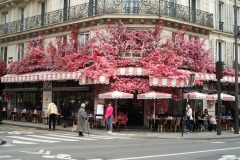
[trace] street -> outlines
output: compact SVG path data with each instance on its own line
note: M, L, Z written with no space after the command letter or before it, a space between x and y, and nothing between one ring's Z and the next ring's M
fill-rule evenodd
M47 131L47 130L13 126L5 125L0 125L0 138L8 143L0 145L0 159L9 160L33 160L56 159L83 160L135 160L139 159L150 160L184 160L189 159L196 160L200 160L204 159L209 160L220 160L228 159L227 157L233 156L240 157L240 140L238 139L199 140L195 139L168 139L146 138L133 138L128 136L110 135L87 135L86 133L84 137L78 137L77 133L60 131Z

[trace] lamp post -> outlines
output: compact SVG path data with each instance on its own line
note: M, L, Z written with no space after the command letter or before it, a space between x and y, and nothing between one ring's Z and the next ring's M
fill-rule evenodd
M237 9L236 0L235 0L234 5L234 31L235 47L235 103L234 107L235 105L234 112L235 110L234 117L235 117L234 122L235 126L234 127L234 134L239 134L239 119L238 102L238 44L237 37L238 39L237 23Z
M195 78L195 74L191 73L189 76L188 87L188 94L190 91L190 87L192 87L194 83ZM182 125L182 130L181 128L182 133L182 137L183 137L184 127L185 124L186 126L186 119L185 121L186 115L186 106L183 105L183 110ZM187 103L188 103L189 98L188 96Z

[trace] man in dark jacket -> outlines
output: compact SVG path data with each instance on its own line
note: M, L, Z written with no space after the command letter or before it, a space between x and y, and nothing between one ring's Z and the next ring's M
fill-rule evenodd
M63 122L63 126L65 129L67 125L67 121L68 115L69 117L71 113L68 106L67 106L65 102L63 102L62 110L61 111L61 115L63 119L62 118Z

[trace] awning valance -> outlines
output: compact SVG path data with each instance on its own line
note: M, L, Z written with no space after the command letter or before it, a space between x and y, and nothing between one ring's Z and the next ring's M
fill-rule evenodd
M99 76L95 79L91 78L86 78L86 76L84 75L80 77L79 80L79 84L82 85L97 84L109 84L109 77L108 77L104 75Z
M202 73L198 72L193 74L195 74L195 80L208 81L216 81L216 75L212 73Z
M81 72L80 71L72 72L56 71L44 71L42 72L38 72L39 80L40 81L49 81L64 80L79 80L80 76L81 76Z
M167 87L187 87L188 85L188 80L184 80L179 78L163 78L165 77L160 78L156 77L151 77L150 75L149 80L149 82L150 86L154 86Z
M146 76L147 74L147 69L140 67L124 67L120 68L117 68L116 75L121 76Z
M80 71L73 72L57 71L40 71L38 72L34 72L22 74L16 75L18 74L8 74L2 77L1 80L2 83L12 83L17 82L15 83L24 82L31 82L44 81L48 81L65 80L79 80L79 78L81 75Z

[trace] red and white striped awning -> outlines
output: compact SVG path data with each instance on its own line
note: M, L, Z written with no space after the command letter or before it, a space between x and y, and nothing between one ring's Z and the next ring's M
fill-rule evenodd
M137 99L168 99L172 98L172 94L165 93L161 92L151 91L149 92L148 92L137 95Z
M40 72L35 72L22 74L16 75L18 74L8 74L4 76L1 78L1 82L3 83L26 82L46 81L66 80L79 80L79 78L81 75L80 71L73 72L55 71L38 71Z
M121 68L117 68L116 75L121 76L144 76L148 75L147 73L147 69L140 67L123 67Z
M224 82L235 83L235 76L224 76L222 80L221 78L221 82ZM240 79L238 76L238 83L240 83Z
M35 73L26 73L24 74L19 74L21 75L13 74L9 74L5 75L1 78L1 82L3 83L7 83L22 82L31 82L38 81L38 75Z
M104 93L98 95L99 99L132 99L134 95L132 94L119 91L114 91L110 92Z
M212 73L203 73L198 72L194 73L195 75L195 80L208 81L216 81L216 75Z
M108 77L104 75L98 76L98 78L94 79L90 78L86 78L86 76L84 75L80 77L79 80L79 84L82 85L97 84L109 84L109 77Z
M187 99L206 99L207 95L208 94L205 94L197 92L192 92L190 93L184 93L184 98Z
M81 76L81 72L79 71L73 72L57 71L44 71L42 72L38 72L39 80L40 81L49 81L64 80L79 80L80 76Z
M152 86L167 87L187 87L188 85L188 80L184 80L179 78L165 78L151 77L150 75L149 80L149 85Z
M220 96L221 100L226 101L235 101L235 96L230 95L221 93ZM213 94L211 95L207 95L206 99L209 100L217 100L218 98L218 94Z

